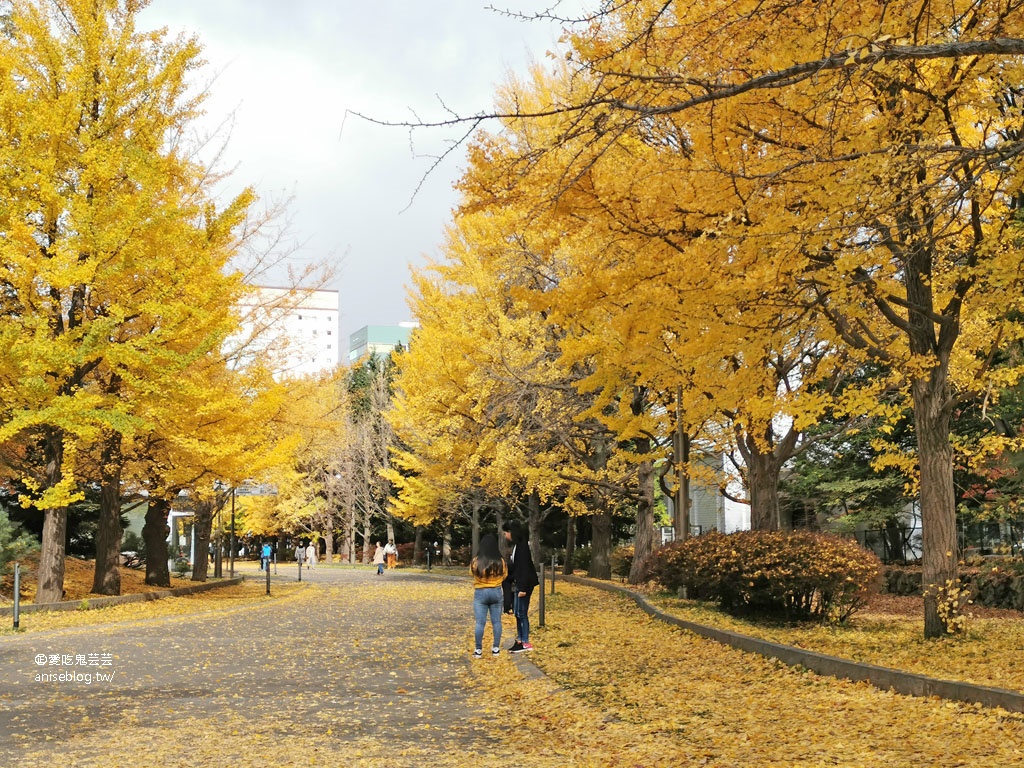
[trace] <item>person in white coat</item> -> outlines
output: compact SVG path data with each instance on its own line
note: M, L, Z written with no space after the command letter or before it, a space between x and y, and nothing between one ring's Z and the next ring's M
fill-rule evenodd
M305 551L305 558L307 570L311 568L315 568L317 561L317 553L316 548L313 542L310 542Z
M389 540L389 542L385 545L384 550L387 567L389 569L394 568L397 563L397 548L393 540Z

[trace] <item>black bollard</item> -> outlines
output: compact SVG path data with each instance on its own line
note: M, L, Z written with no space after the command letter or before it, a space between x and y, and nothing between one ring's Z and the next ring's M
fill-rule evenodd
M19 629L20 621L20 564L16 562L14 566L13 607L13 627L15 630Z
M540 567L540 583L541 587L539 591L539 603L538 607L539 615L539 627L543 628L545 625L545 591L544 587L545 579L545 565L542 563Z

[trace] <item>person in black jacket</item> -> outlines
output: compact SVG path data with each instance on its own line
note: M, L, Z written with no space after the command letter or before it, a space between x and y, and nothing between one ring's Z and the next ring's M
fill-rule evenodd
M509 562L509 571L506 583L511 592L513 612L516 618L517 636L515 643L509 648L509 652L516 653L532 650L533 646L529 641L529 622L528 615L530 598L539 581L533 561L526 529L517 523L505 523L503 529L506 539L512 546Z

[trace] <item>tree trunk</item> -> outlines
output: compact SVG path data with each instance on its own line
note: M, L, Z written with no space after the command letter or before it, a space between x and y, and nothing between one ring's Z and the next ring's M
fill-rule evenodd
M939 591L949 583L956 584L958 576L955 499L952 465L952 446L949 438L950 420L946 394L947 384L944 370L935 369L932 379L918 379L913 382L912 389L920 471L920 488L922 527L922 582L924 589L924 634L926 638L941 637L947 632L947 625L938 613Z
M673 500L673 523L676 540L686 540L690 535L690 480L689 471L690 449L690 437L686 431L683 419L682 396L682 387L677 389L677 400L676 427L673 437L673 463L675 467L676 483Z
M527 527L531 552L535 567L539 572L541 563L543 562L543 554L541 550L540 529L543 517L540 510L540 499L538 491L534 491L529 494L527 505Z
M890 517L885 522L883 532L885 544L885 551L884 553L887 557L887 562L893 562L898 561L906 565L906 555L904 546L903 529L899 520L894 517Z
M505 539L503 533L503 527L508 516L509 508L506 502L502 500L496 504L495 509L496 528L498 533L499 549L505 555Z
M452 565L451 555L452 547L452 532L451 525L448 524L444 526L442 541L442 563L447 566Z
M121 498L120 494L122 459L121 454L121 435L113 432L105 439L102 453L100 510L96 540L96 557L92 593L112 596L119 595L121 590L120 563L120 553L123 530L121 524Z
M44 510L44 518L35 603L60 602L63 597L63 589L67 528L67 506L61 506ZM46 473L46 488L54 487L62 480L63 450L63 433L59 430L48 429L45 437Z
M34 602L39 603L60 602L63 597L65 542L67 534L67 507L45 509L39 565L38 585Z
M676 437L676 451L675 456L682 456L675 459L677 467L677 486L675 490L674 507L674 521L675 539L686 540L691 534L691 504L689 463L690 459L690 436L680 429Z
M778 466L773 454L763 452L754 447L744 457L747 467L747 477L751 511L751 530L772 531L780 530L780 510L778 490L779 478Z
M170 507L170 500L152 498L149 503L146 514L142 534L146 548L146 571L145 584L153 586L170 587L170 578L168 564L168 552L167 539L170 532L167 524Z
M371 550L371 533L370 516L367 512L363 522L363 539L362 556L361 560L362 564L369 564L373 554ZM354 548L356 543L354 538L353 543ZM353 557L355 553L355 549L353 549Z
M593 578L606 579L611 579L610 555L611 545L612 517L610 511L603 509L592 514L592 535L591 560L588 575ZM599 499L599 503L603 506L603 499Z
M644 562L654 549L654 482L655 474L653 465L651 461L645 459L638 467L638 479L640 494L637 509L636 533L634 541L634 555L628 577L629 584L637 584L642 581L641 574ZM650 446L639 446L644 454L648 452Z
M211 536L213 513L213 504L207 501L198 501L195 507L193 522L194 550L194 560L191 580L197 582L203 582L207 580L209 557L209 547Z
M570 514L567 518L566 541L566 548L565 557L563 565L563 574L570 575L574 572L573 560L574 556L576 535L576 518Z
M350 564L356 564L355 555L356 549L355 545L357 525L357 505L354 499L349 512L349 523L347 527L346 539L343 545L345 550L344 559Z
M475 557L479 550L480 539L481 535L480 514L480 508L481 504L478 500L474 499L470 502L471 506L471 557Z

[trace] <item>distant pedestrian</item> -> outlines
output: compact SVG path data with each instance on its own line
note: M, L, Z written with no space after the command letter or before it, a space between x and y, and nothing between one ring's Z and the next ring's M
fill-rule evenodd
M372 563L377 566L377 575L382 575L383 573L385 562L385 550L381 543L377 541Z
M305 558L307 571L308 570L315 567L317 563L317 550L314 543L310 542L305 551Z
M533 646L529 641L529 620L528 616L530 600L533 591L539 582L529 543L527 530L518 523L504 523L503 528L506 539L512 546L509 562L509 571L506 580L511 589L514 615L516 619L517 635L515 643L509 648L509 652L516 653L533 650Z
M300 541L296 546L295 551L295 558L297 562L301 565L303 561L305 553L305 548Z
M499 552L497 537L493 534L487 534L481 540L477 556L471 561L470 570L474 578L474 600L473 604L475 623L474 642L474 658L482 658L483 636L487 619L489 614L492 631L492 656L497 656L500 652L502 630L501 617L503 601L502 583L507 575L506 562Z
M384 548L384 552L388 569L391 569L395 567L397 563L397 548L393 540L389 540L388 543Z
M269 566L272 555L272 545L268 542L264 542L262 546L261 557L261 570L269 570Z

